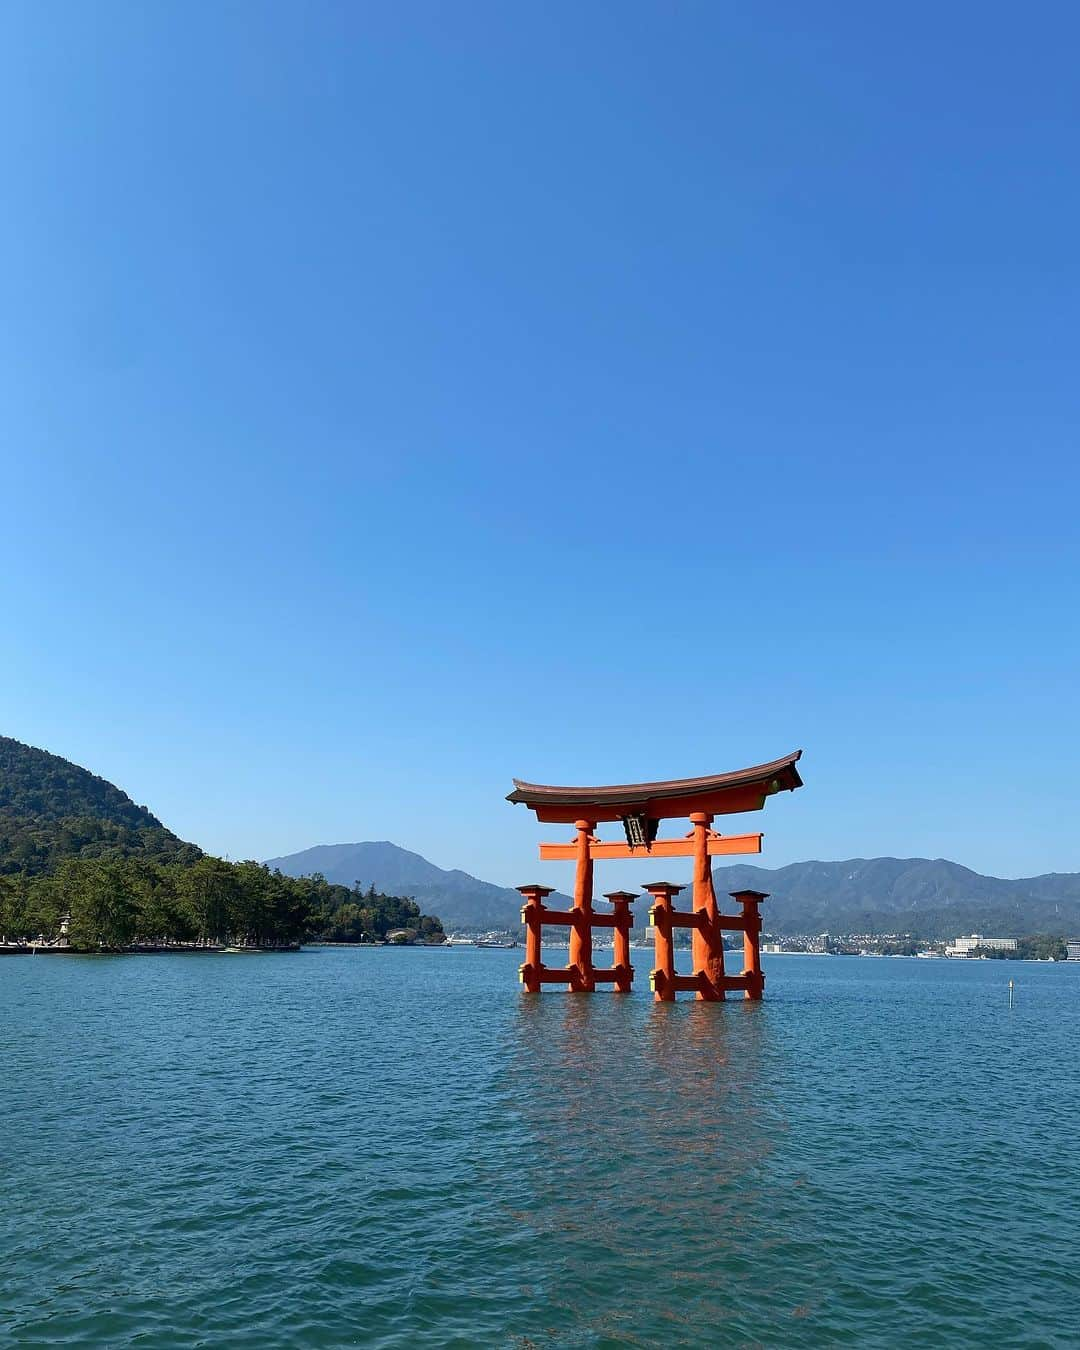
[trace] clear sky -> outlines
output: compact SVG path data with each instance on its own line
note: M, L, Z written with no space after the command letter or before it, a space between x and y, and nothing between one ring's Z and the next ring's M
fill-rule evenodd
M226 3L9 0L0 10L0 143L2 150L0 728L112 778L183 836L229 856L270 857L319 843L385 838L504 884L534 879L536 841L565 834L502 802L513 776L572 784L681 776L754 764L803 746L805 788L725 827L767 830L763 864L881 854L945 856L1005 876L1080 869L1078 558L1079 16L1074 4L488 2Z

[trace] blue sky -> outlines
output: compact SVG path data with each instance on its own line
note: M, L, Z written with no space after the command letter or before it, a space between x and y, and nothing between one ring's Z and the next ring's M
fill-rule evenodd
M763 863L884 854L945 856L1005 876L1080 869L1077 463L1078 12L1067 4L646 3L10 3L0 12L0 122L5 195L0 339L2 731L93 767L208 850L261 858L321 843L384 837L501 883L534 878L536 840L555 833L502 800L512 780L617 782L728 769L803 747L806 788L729 827L767 830Z

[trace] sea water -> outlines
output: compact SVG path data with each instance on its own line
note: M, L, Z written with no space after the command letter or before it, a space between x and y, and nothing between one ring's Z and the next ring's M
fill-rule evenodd
M253 956L23 957L0 961L0 1344L147 1347L905 1345L1076 1346L1080 1341L1080 1075L1077 1052L1080 965L801 957L767 958L764 1003L654 1005L646 987L650 954L638 951L636 993L523 997L515 980L521 951L384 949Z

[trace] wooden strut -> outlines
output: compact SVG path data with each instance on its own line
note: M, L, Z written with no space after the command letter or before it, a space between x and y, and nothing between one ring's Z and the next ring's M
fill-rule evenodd
M656 1002L672 1002L679 991L693 992L700 1001L722 1001L728 992L742 991L746 999L756 1001L762 998L764 982L760 958L760 902L767 897L763 892L741 891L730 893L742 908L742 915L720 915L707 866L705 876L695 868L695 883L704 902L692 912L675 911L672 900L685 888L663 881L644 886L654 901L649 918L654 930L655 963L650 982ZM549 909L544 902L553 888L535 884L518 887L526 902L520 911L526 927L526 958L518 973L526 992L539 994L544 984L566 984L574 992L592 992L598 983L610 983L618 993L630 993L634 973L629 954L633 893L619 890L604 895L613 905L612 914L598 914L591 910L591 891L582 897L590 902L567 911ZM542 960L542 929L544 924L571 928L570 959L565 967L546 967ZM744 972L737 977L725 974L722 938L723 931L741 931L744 935ZM675 973L673 933L676 928L691 928L693 936L694 974L683 976ZM598 970L592 965L592 932L592 928L613 929L613 960L611 968Z
M695 830L684 839L657 839L648 846L631 846L620 842L591 839L589 845L589 856L594 861L667 857L694 857L698 846ZM707 857L760 854L763 835L759 833L725 836L708 830L706 837ZM570 861L578 858L579 840L568 843L540 843L540 857L541 861Z
M753 890L730 893L741 905L742 915L723 915L718 912L710 874L706 886L701 886L705 903L691 913L675 911L673 900L684 888L667 882L648 883L645 887L655 902L649 912L655 935L655 965L649 982L657 1002L672 1002L678 991L693 991L699 1001L721 1001L729 991L742 991L747 1000L760 1001L765 983L760 960L761 919L758 907L765 894ZM729 976L724 972L722 931L742 931L744 935L744 970L740 976ZM673 930L681 927L693 930L694 974L685 976L675 974ZM700 873L695 873L695 889L700 881Z
M573 908L569 911L552 911L543 903L551 888L534 885L518 887L526 901L521 911L527 930L526 959L520 969L520 979L527 992L538 992L544 983L566 983L574 992L593 992L598 982L612 984L616 993L631 992L634 969L630 962L629 940L632 923L631 902L636 898L633 893L618 891L607 894L614 908L610 915L593 912L593 848L598 841L593 837L594 822L583 819L576 822L577 836L575 847L576 866ZM541 959L542 927L544 923L570 927L568 965L563 968L546 968ZM593 961L592 932L594 928L613 928L613 961L611 969L596 971Z
M629 992L633 974L629 959L630 903L635 897L629 892L608 893L615 911L608 916L593 911L593 867L595 860L647 856L693 857L693 913L676 912L671 901L683 888L660 882L646 888L654 898L650 919L654 927L656 955L651 985L658 1001L673 1001L677 989L692 990L699 1001L723 1001L730 990L743 990L747 998L760 997L761 977L759 947L760 918L752 940L745 907L743 916L722 916L718 910L709 858L761 851L761 833L722 837L711 828L714 816L705 812L690 813L691 830L684 839L657 840L638 846L598 840L593 833L596 822L586 819L575 820L576 838L570 844L540 844L541 860L575 860L574 906L568 911L550 910L543 902L552 889L535 885L518 887L526 900L521 916L527 927L526 960L520 968L520 979L528 992L538 992L544 983L565 983L574 992L594 992L597 983L612 982L617 992ZM541 957L542 925L569 926L569 959L565 968L544 967ZM725 969L723 930L744 930L744 975L728 978ZM692 929L693 976L675 975L672 930L680 927ZM612 970L597 972L593 963L592 929L614 928Z
M572 927L571 937L583 927L578 908L568 911L550 910L543 902L553 888L536 885L518 887L526 902L521 912L526 928L526 959L519 969L519 977L527 993L539 993L544 983L565 983L574 991L585 991L581 949L572 955L567 967L546 967L541 958L542 927L545 923ZM598 983L611 983L616 993L630 993L635 972L630 962L630 934L633 920L630 905L636 897L632 892L616 891L604 896L614 905L612 914L596 914L590 910L586 939L590 990ZM597 970L592 964L591 932L593 928L613 928L613 961L611 968Z

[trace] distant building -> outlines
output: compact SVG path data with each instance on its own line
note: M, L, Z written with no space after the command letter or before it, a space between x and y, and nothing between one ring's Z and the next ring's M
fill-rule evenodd
M1080 961L1080 939L1067 940L1066 944L1067 952L1067 959L1071 961Z
M953 943L945 948L945 956L967 958L977 948L988 950L1015 951L1017 947L1017 940L1013 938L993 938L975 934L956 938Z

